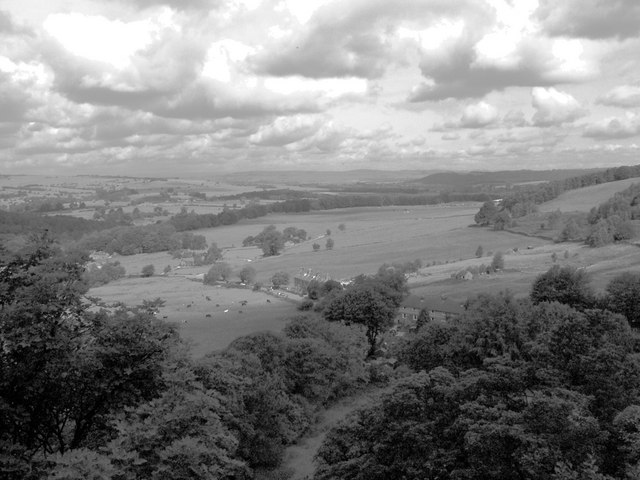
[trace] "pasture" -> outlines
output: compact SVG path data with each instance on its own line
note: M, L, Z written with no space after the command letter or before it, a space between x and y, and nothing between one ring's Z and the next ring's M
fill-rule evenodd
M529 244L538 245L546 244L545 240L483 229L469 227L480 204L469 203L452 205L397 207L376 207L341 209L300 214L271 215L229 226L197 231L206 236L209 242L214 241L221 247L234 246L225 251L224 261L228 261L236 270L249 263L257 270L257 280L266 283L276 271L286 271L292 276L304 268L328 274L335 279L347 279L362 273L375 273L382 263L401 262L419 259L425 264L451 262L472 257L479 244L487 251L502 249L522 248ZM305 242L285 248L281 255L263 258L260 249L238 247L247 236L255 235L271 223L281 230L291 225L306 230L310 239ZM331 230L331 237L335 242L332 250L325 250L327 228ZM314 252L312 246L314 242L321 246L320 251ZM344 224L346 228L343 232L338 229L339 224Z
M191 344L193 355L199 357L211 351L223 349L237 337L260 331L280 331L286 324L289 318L298 313L295 304L267 294L263 292L255 292L250 289L226 288L218 286L211 286L179 276L156 277L146 278L126 278L91 290L90 295L98 297L108 303L120 302L130 305L141 304L143 300L152 300L159 297L165 301L165 305L160 309L158 317L177 324L180 330L181 336Z
M560 211L565 212L579 211L580 212L589 212L593 206L597 206L614 196L618 192L624 190L633 184L640 183L640 178L630 178L628 179L596 185L568 191L562 194L555 199L544 203L539 206L539 211L544 212L551 212L559 209Z

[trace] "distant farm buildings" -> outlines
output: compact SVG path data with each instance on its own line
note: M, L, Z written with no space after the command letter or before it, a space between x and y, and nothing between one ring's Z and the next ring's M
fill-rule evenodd
M429 321L447 321L459 317L464 311L464 307L460 304L454 301L435 296L429 297L410 295L402 302L396 317L396 324L401 327L409 328L415 326L419 316L423 310L426 314Z

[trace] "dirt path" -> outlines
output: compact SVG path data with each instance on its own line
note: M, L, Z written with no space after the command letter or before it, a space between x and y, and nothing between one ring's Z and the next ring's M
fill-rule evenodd
M322 444L328 432L350 413L374 400L385 389L371 389L343 399L322 413L318 421L309 433L295 444L286 449L281 469L292 473L290 480L306 480L311 479L315 471L314 457Z

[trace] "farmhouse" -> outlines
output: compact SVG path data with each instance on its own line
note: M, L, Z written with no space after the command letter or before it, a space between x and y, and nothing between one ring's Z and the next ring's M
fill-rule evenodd
M413 295L409 295L402 303L396 317L396 324L400 326L410 327L415 325L419 315L422 310L426 312L430 321L438 320L444 321L456 318L464 312L463 306L456 302L435 296L429 297Z

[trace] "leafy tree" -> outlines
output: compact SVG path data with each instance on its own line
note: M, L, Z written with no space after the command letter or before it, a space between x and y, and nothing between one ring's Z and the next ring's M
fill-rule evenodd
M375 354L378 336L392 325L396 312L396 308L393 304L393 300L385 297L371 285L362 284L352 287L335 298L324 311L325 320L343 322L347 325L355 324L364 326L366 330L366 336L369 343L368 357Z
M326 229L326 236L330 236L331 234L332 233L330 229Z
M481 258L483 256L484 252L482 245L479 245L477 249L476 250L475 255L477 258Z
M134 406L158 394L162 387L162 367L179 341L174 327L158 320L145 308L119 308L114 312L92 312L82 298L87 288L82 279L86 256L63 253L45 235L25 250L4 262L0 269L0 443L11 442L14 459L20 459L23 466L44 456L82 447L107 435L106 419L110 413ZM4 468L3 455L0 455L0 468Z
M531 300L535 303L555 301L566 304L578 309L590 308L594 302L594 295L589 285L590 280L585 270L581 269L577 269L571 266L560 267L559 265L555 265L550 269L537 277L533 283L530 295Z
M636 328L640 327L640 273L632 272L624 272L613 278L606 287L606 294L604 298L604 304L609 310L624 315L631 326Z
M570 241L580 239L582 235L582 230L574 218L570 218L565 224L561 232L559 237L560 241Z
M263 238L261 246L263 253L265 257L278 255L284 247L284 238L281 232L273 230L266 233Z
M203 279L204 284L208 284L209 285L214 284L219 281L226 281L231 277L232 271L230 265L224 262L220 262L213 265L205 275Z
M491 265L491 268L495 271L504 269L504 258L503 253L499 251L494 254Z
M475 223L482 226L486 226L492 224L496 215L497 215L498 211L493 201L488 200L484 203L480 209L476 214L474 218Z
M248 284L253 282L255 280L256 276L256 269L251 266L247 265L242 268L239 273L239 277L242 283Z
M333 239L329 238L328 238L326 242L325 248L328 250L332 250L334 245L334 243Z
M277 289L285 285L289 285L290 277L288 273L283 271L279 271L281 272L277 272L272 276L271 280L273 287Z
M601 219L593 226L589 235L587 238L587 244L592 247L600 247L608 244L613 242L614 236L609 224L606 219Z
M214 263L218 261L223 258L223 253L221 249L217 245L215 242L212 242L204 256L203 261L203 265L209 265Z
M145 266L144 266L141 271L141 276L144 277L150 277L154 275L155 273L155 269L154 265L150 264Z
M511 217L507 210L502 210L493 216L494 230L503 230L511 224Z
M91 288L109 283L110 282L116 280L125 276L126 272L125 268L118 262L107 262L99 267L95 263L90 265L85 271L84 275L84 279Z
M321 247L319 243L314 242L312 246L314 252L315 251L319 251Z
M338 225L338 229L342 232L344 232L346 229L346 225L343 223L342 223Z

